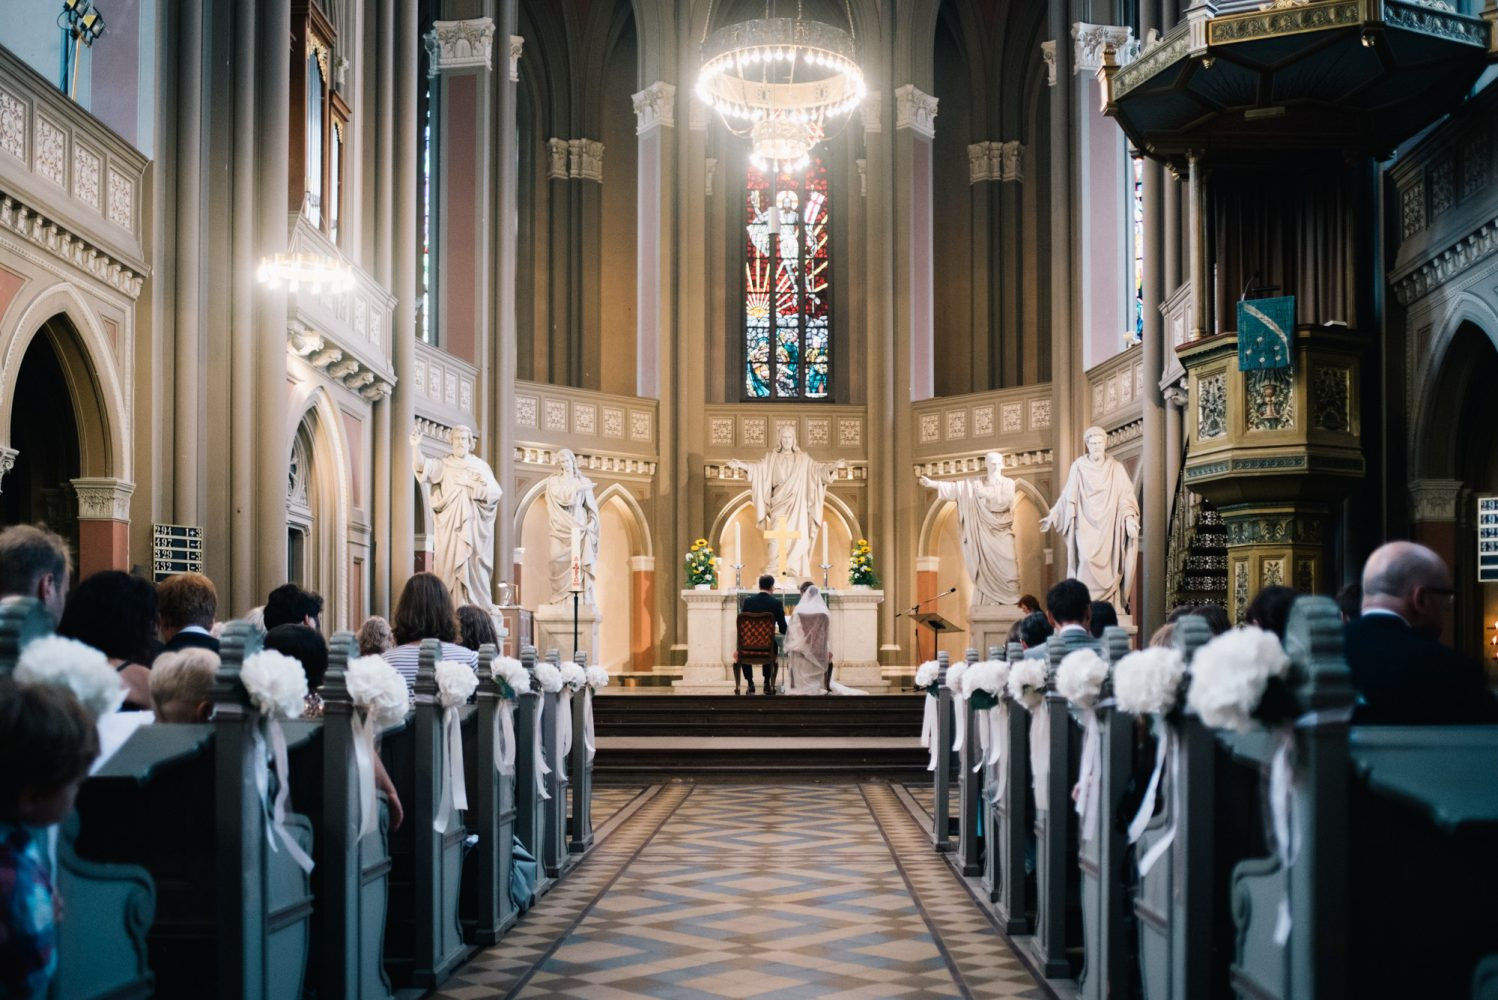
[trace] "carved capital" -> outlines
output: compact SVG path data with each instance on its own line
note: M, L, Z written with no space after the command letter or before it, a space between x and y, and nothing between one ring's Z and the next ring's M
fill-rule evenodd
M301 321L291 320L288 325L288 348L295 356L306 357L324 348L324 340L320 335L308 328Z
M432 30L423 37L429 57L428 76L434 76L443 71L476 68L492 69L492 46L494 34L494 22L489 16L468 20L434 21Z
M1009 140L997 145L1001 147L999 152L1000 166L998 179L1004 182L1021 182L1023 178L1022 170L1023 144L1017 140Z
M637 135L643 135L658 127L674 128L674 100L676 89L674 85L663 81L657 81L639 92L632 95L633 108L637 119Z
M972 143L967 148L969 163L970 184L977 184L991 179L989 164L989 143L985 142Z
M865 134L878 133L882 131L881 102L882 98L880 91L869 91L859 109Z
M1048 86L1054 87L1057 81L1056 58L1056 44L1054 40L1048 40L1041 43L1041 50L1042 58L1047 70L1047 78Z
M714 180L717 164L717 159L713 157L707 157L704 162L705 170L705 195L709 197L713 195Z
M80 478L71 480L77 499L77 515L79 520L107 520L130 521L130 500L134 490L134 484L116 478L108 477Z
M1094 74L1103 66L1105 49L1113 48L1118 66L1127 65L1137 54L1139 46L1132 33L1132 28L1121 26L1099 25L1077 22L1072 25L1071 34L1074 44L1073 72Z
M513 82L519 82L518 65L523 51L524 40L522 36L513 35L509 36L509 79Z
M605 145L600 141L585 139L573 139L568 142L569 162L569 176L574 179L589 180L602 183L602 159Z
M855 161L859 177L860 197L867 197L867 164L868 162L866 158L857 158Z
M14 469L15 461L19 454L19 450L3 446L0 446L0 491L3 491L3 482L4 476Z
M934 138L935 119L938 113L938 99L919 90L913 85L908 84L895 89L896 107L896 130L910 129L928 138Z
M1409 483L1409 493L1411 505L1411 520L1417 523L1454 523L1457 518L1457 502L1463 483L1458 480L1416 479Z
M548 178L564 180L568 177L568 141L560 138L551 138L547 140L548 160Z

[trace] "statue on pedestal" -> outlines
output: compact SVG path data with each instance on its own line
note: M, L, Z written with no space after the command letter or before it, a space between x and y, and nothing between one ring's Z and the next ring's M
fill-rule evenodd
M595 483L581 474L575 454L569 449L562 449L559 455L560 470L547 479L545 496L548 514L551 603L570 603L574 584L573 563L577 563L577 583L580 587L580 603L586 606L595 606L594 573L599 547L599 510L594 493Z
M434 573L448 586L455 605L473 604L487 610L493 602L491 596L495 523L502 491L488 464L470 452L477 435L469 428L459 425L450 430L451 453L440 459L423 458L419 450L421 431L410 434L414 471L418 481L428 485L435 532Z
M1087 453L1073 462L1066 481L1050 514L1039 523L1042 533L1054 528L1066 543L1068 575L1086 585L1094 601L1107 601L1122 612L1132 586L1139 544L1140 511L1130 476L1120 462L1106 455L1106 432L1094 425L1083 433Z
M1003 474L1003 456L996 451L986 454L987 473L984 477L946 482L920 476L921 485L935 490L941 499L953 501L957 508L961 545L968 574L973 584L972 606L1013 606L1019 601L1018 566L1013 528L1013 509L1016 497L1016 482Z
M747 463L737 459L731 459L728 466L748 472L757 525L767 534L767 573L806 578L811 576L811 552L821 521L826 488L838 469L846 468L846 461L840 459L835 463L818 463L798 447L794 426L781 428L778 447L757 462ZM782 537L787 543L782 551Z

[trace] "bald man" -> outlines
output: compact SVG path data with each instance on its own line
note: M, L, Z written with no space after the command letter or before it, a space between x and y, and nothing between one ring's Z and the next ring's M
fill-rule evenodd
M1488 723L1498 721L1498 704L1488 687L1482 664L1460 655L1438 641L1455 593L1450 571L1439 555L1422 545L1404 541L1385 544L1369 557L1362 576L1362 616L1346 625L1346 657L1360 700L1354 721L1359 724L1415 725Z

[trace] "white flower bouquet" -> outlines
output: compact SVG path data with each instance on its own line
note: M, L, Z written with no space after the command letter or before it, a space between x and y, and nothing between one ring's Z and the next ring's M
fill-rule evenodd
M608 686L610 679L609 675L606 669L596 665L593 665L586 668L585 672L587 685L592 689L596 689Z
M439 701L443 708L452 708L464 705L477 689L478 679L474 670L465 664L453 661L439 661L435 667L435 679L437 684Z
M348 663L345 669L345 681L351 700L377 728L387 726L403 720L410 707L410 698L406 683L398 671L381 656L370 655L358 658Z
M967 694L962 682L963 676L969 667L966 661L960 661L949 664L946 679L946 686L951 689L954 697L965 698Z
M587 675L583 667L573 661L567 661L560 665L561 676L563 684L570 690L575 692L587 686Z
M543 693L557 693L562 690L564 683L562 672L558 667L547 660L536 660L534 674L535 682L540 688Z
M306 706L307 685L305 672L299 660L273 650L262 650L245 658L240 668L240 679L257 710L264 716L295 719L302 715Z
M1115 665L1113 687L1119 710L1140 716L1170 713L1178 707L1185 670L1184 660L1176 649L1152 647L1127 654Z
M1279 640L1273 633L1251 626L1224 632L1197 650L1191 665L1187 702L1207 726L1243 732L1251 730L1256 723L1271 726L1285 721L1294 711L1293 699L1286 685L1291 663Z
M96 718L116 711L124 701L126 692L118 672L109 663L104 653L74 639L53 635L36 639L26 645L13 672L14 679L21 684L53 684L69 688L89 712Z
M1000 660L988 660L974 663L962 673L961 678L966 697L974 709L984 711L996 707L1007 686L1010 672L1008 662Z
M1101 698L1104 685L1108 677L1108 662L1093 649L1078 649L1066 655L1058 666L1056 678L1056 690L1080 709L1093 709Z
M1044 699L1047 682L1047 669L1044 661L1035 659L1021 659L1009 665L1008 692L1010 697L1032 711L1040 706Z
M937 682L940 674L940 663L935 659L923 662L916 671L914 678L914 686L918 689L925 689L928 695L934 697L938 696Z
M490 664L493 677L499 682L501 699L512 700L521 694L528 693L531 689L530 675L518 659L510 657L498 657Z

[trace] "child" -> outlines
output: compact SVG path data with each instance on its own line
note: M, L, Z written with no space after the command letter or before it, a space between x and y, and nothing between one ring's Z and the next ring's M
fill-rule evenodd
M0 997L45 997L57 964L55 924L58 906L44 849L45 827L62 822L72 811L75 797L99 749L95 722L68 688L48 684L18 685L8 678L0 680Z

